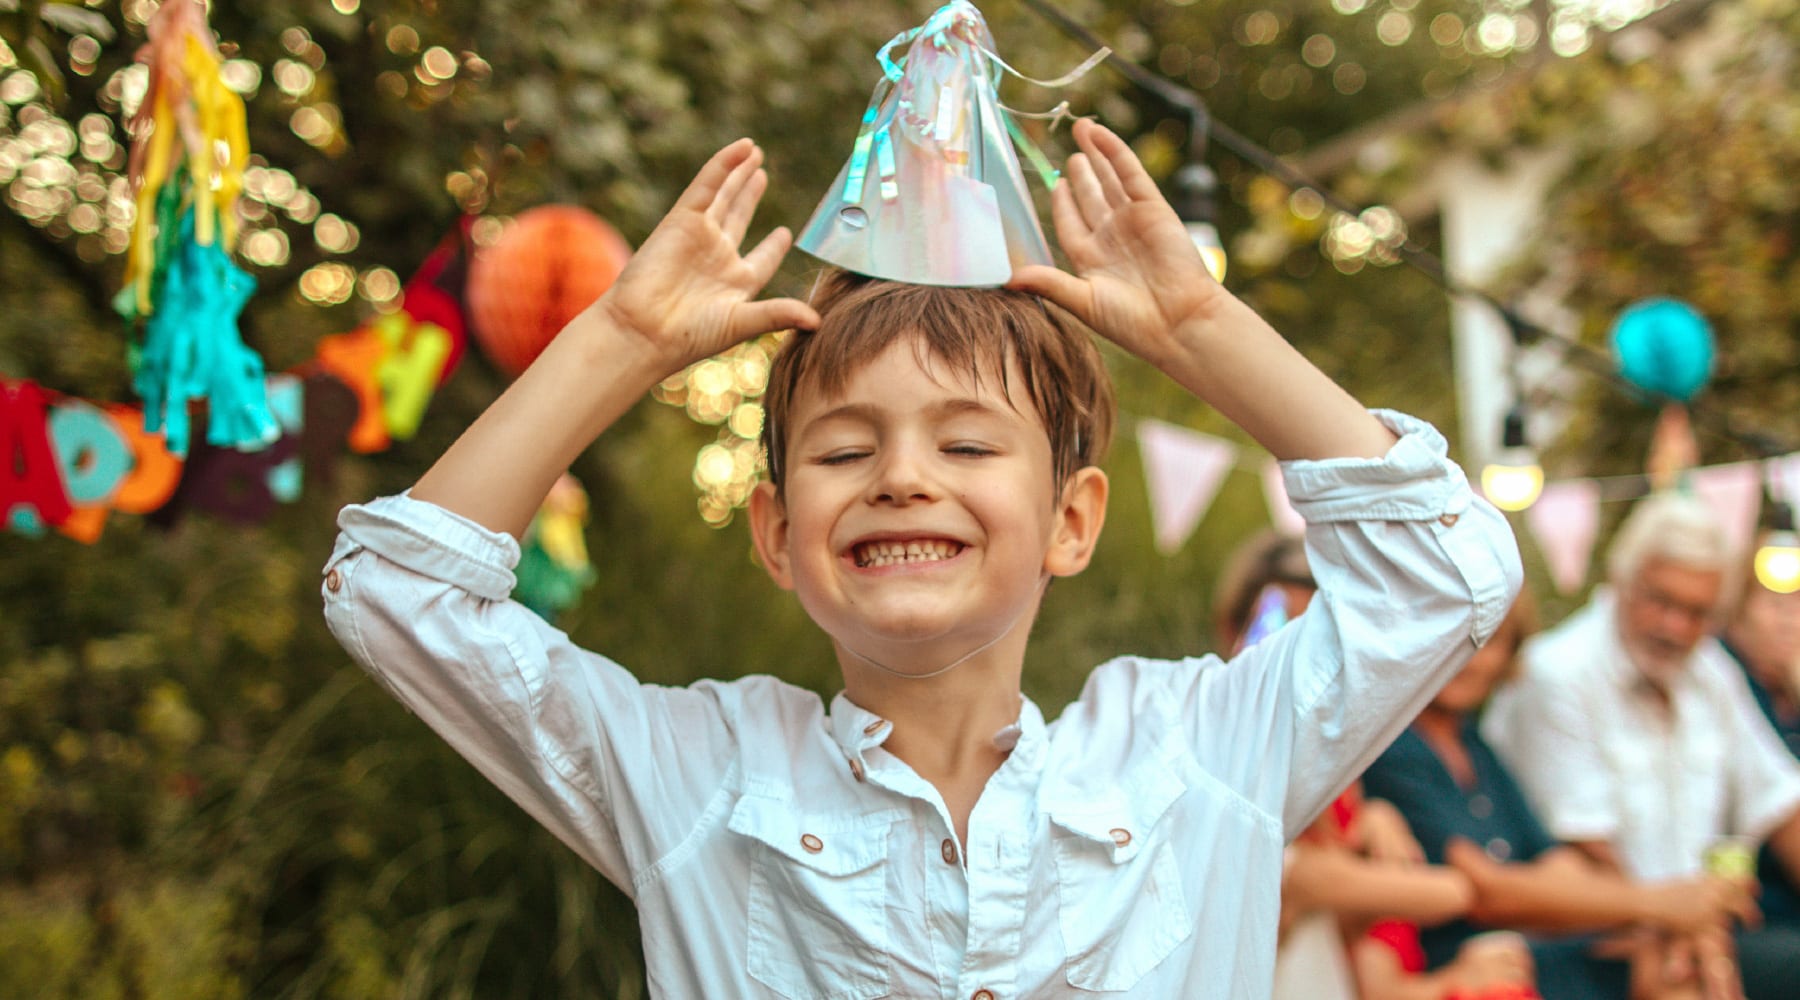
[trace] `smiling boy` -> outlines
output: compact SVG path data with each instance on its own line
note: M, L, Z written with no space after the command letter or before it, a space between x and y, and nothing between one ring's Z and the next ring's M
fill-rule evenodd
M833 273L810 303L754 299L789 247L781 228L741 257L738 248L766 182L757 148L741 140L712 159L618 279L405 495L346 509L324 584L329 622L353 655L500 787L636 900L653 994L677 997L936 997L987 1000L1028 996L1263 997L1270 991L1283 843L1381 750L1499 622L1518 587L1517 551L1503 519L1472 495L1436 432L1412 418L1366 411L1211 278L1178 220L1127 145L1103 127L1080 121L1065 181L1052 193L1056 231L1074 272L1025 266L1006 291L912 287ZM766 442L771 475L753 496L750 523L761 560L831 639L845 683L827 711L816 696L766 676L676 689L646 686L507 600L519 534L554 479L582 449L664 376L753 335L800 327L772 369ZM1095 669L1081 697L1052 724L1019 692L1029 632L1048 580L1086 567L1105 520L1107 477L1095 466L1113 424L1111 392L1093 345L1037 299L1038 295L1150 362L1239 424L1286 464L1320 590L1308 614L1234 661L1119 659Z

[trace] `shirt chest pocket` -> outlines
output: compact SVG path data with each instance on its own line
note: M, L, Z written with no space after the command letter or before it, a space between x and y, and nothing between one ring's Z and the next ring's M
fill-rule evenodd
M1070 986L1096 991L1128 991L1193 933L1193 921L1171 842L1172 807L1186 791L1185 783L1161 761L1128 775L1114 792L1102 798L1048 805L1055 851L1060 923L1068 958L1066 970Z
M735 805L728 828L744 837L749 855L748 970L752 978L790 1000L865 1000L888 995L887 855L889 830L901 813L807 814L789 801L746 795Z

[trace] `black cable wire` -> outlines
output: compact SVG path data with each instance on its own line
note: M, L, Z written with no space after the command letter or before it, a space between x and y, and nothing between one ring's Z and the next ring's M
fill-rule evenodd
M1193 125L1248 164L1277 179L1290 188L1313 190L1332 210L1359 218L1364 209L1346 200L1235 129L1212 116L1199 92L1159 75L1111 50L1104 62L1134 84L1190 115ZM1608 353L1534 323L1490 293L1452 278L1440 256L1407 238L1394 248L1400 261L1429 278L1450 296L1475 300L1492 308L1504 322L1516 347L1547 341L1558 345L1566 357L1629 395L1655 403L1683 402L1645 389L1621 377ZM1759 458L1771 458L1794 451L1763 432L1740 429L1727 413L1689 402L1685 404L1695 424L1744 446ZM1098 35L1047 0L1021 0L1028 7L1067 34L1092 49L1111 48Z

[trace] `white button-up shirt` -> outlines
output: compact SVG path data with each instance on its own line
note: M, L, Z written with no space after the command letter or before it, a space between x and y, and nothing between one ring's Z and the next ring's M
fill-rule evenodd
M1800 770L1754 702L1739 668L1713 638L1704 639L1667 685L1667 708L1630 660L1619 639L1616 596L1602 587L1585 607L1523 647L1523 676L1496 696L1483 721L1483 734L1511 769L1550 833L1562 841L1609 841L1631 874L1646 881L1685 877L1702 872L1706 847L1724 834L1761 839L1800 807Z
M1270 993L1284 843L1366 766L1504 616L1520 581L1516 547L1504 519L1473 495L1435 430L1409 417L1379 414L1404 437L1384 459L1288 463L1287 489L1308 525L1308 553L1322 590L1305 615L1229 664L1212 657L1173 662L1124 657L1095 669L1079 699L1051 724L1024 698L1018 720L995 738L1013 749L976 802L963 844L936 789L883 747L892 725L838 696L827 711L816 694L765 676L671 688L640 684L623 667L583 649L508 598L519 549L513 540L404 495L345 509L323 587L329 624L354 657L491 780L632 898L639 909L651 993L671 997L1042 997L1105 993L1133 997L1265 998Z

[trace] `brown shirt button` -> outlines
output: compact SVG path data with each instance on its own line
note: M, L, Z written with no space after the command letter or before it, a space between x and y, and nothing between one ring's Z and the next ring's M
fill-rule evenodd
M1114 828L1108 832L1117 847L1124 847L1130 844L1132 839L1132 835L1129 830L1122 828Z
M1455 514L1445 514L1439 517L1440 523L1447 527L1455 526L1459 519L1459 515Z
M956 845L951 838L946 838L942 841L941 848L942 857L945 863L953 865L957 863L958 858Z
M864 768L860 760L852 757L849 761L850 770L856 781L861 782L865 780L865 775Z
M822 851L824 845L821 839L815 835L810 833L805 833L801 838L801 845L807 852L816 854Z
M337 593L341 588L342 583L340 574L338 570L332 569L327 574L325 580L326 588L333 593Z
M990 990L983 988L976 991L971 995L971 1000L996 1000L996 995Z
M881 719L877 719L864 726L863 730L865 735L873 735L888 724L886 720Z

